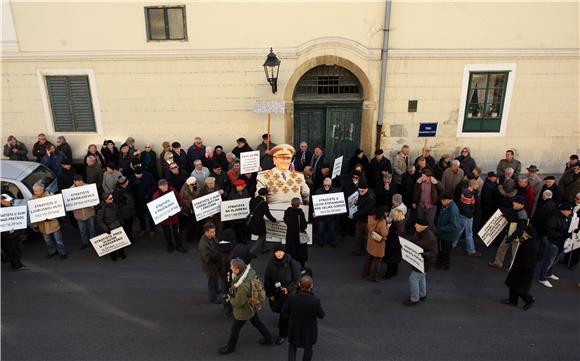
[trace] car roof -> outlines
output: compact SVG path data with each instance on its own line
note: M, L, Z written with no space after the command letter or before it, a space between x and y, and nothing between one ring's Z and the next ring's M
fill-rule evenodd
M39 163L26 161L0 160L0 176L5 179L21 180L25 176L27 175L39 166Z

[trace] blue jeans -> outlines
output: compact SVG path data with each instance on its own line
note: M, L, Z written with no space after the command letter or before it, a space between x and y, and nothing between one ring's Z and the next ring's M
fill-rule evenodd
M545 240L545 245L543 261L539 276L539 281L543 281L547 280L548 276L552 275L552 268L560 251L559 252L559 247L548 240Z
M317 229L318 241L320 245L330 244L332 245L336 244L336 223L334 218L326 219L322 218L316 220L317 224Z
M413 270L409 276L410 295L410 299L413 303L419 301L421 297L426 297L426 273L417 272Z
M49 234L43 234L43 237L47 246L48 254L51 255L55 254L58 250L59 255L66 255L66 250L63 239L61 231L60 230ZM53 243L53 237L55 242ZM56 248L54 244L56 242Z
M94 237L96 236L95 225L95 217L92 217L88 219L83 221L79 220L77 220L79 230L81 238L81 242L83 245L87 245L90 243L89 239Z
M468 254L472 254L476 252L475 245L473 237L473 228L472 230L473 222L473 218L468 218L460 214L459 225L459 230L457 239L453 243L453 247L456 247L460 239L463 232L465 232L465 237L466 249Z

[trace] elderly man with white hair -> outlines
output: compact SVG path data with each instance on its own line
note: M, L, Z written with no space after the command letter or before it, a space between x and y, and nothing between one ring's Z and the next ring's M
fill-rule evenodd
M505 180L510 178L513 179L516 184L518 183L519 179L517 175L516 174L514 169L510 167L506 168L503 174L498 173L500 184L503 184Z
M546 222L551 216L557 212L557 204L553 198L553 192L549 190L545 190L541 195L541 199L542 201L538 203L536 210L532 219L532 224L535 228L537 233L537 239L542 245L546 232Z
M456 187L463 181L465 175L463 170L460 167L460 160L453 160L450 167L443 172L442 183L443 189L445 193L455 194Z
M58 219L51 219L38 222L32 224L33 228L41 233L47 246L47 257L50 258L58 254L59 254L61 259L67 259L67 252L64 243L63 238ZM33 185L33 199L39 199L53 195L45 190L44 183L38 182Z

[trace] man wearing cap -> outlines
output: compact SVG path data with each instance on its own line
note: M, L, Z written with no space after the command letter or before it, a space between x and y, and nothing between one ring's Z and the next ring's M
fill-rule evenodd
M362 255L366 253L366 245L368 237L368 217L371 212L375 210L376 206L376 198L373 190L369 189L367 180L363 178L358 183L358 191L359 195L356 202L357 210L354 214L348 217L356 220L355 229L355 233L356 249L350 253L354 255Z
M118 206L122 224L122 226L127 236L131 242L134 242L133 233L132 231L133 227L133 218L136 214L135 209L135 203L133 195L130 191L129 186L129 182L128 178L124 176L120 176L117 181L117 185L114 191L113 197L115 202Z
M534 194L539 195L542 187L543 183L542 179L538 176L539 169L534 165L530 165L527 169L528 182L534 191Z
M377 186L377 185L387 173L392 174L393 172L392 168L391 163L388 158L385 158L383 149L379 149L375 151L375 157L371 161L367 173L369 186L374 190Z
M503 212L504 217L509 221L507 232L505 237L502 241L497 250L494 261L489 262L488 265L493 268L502 269L507 251L511 245L512 258L514 257L518 246L519 238L522 237L524 231L528 225L529 221L528 215L525 209L526 202L523 196L517 195L513 197L512 203L513 211L509 212L507 211Z
M242 219L230 221L235 235L235 239L236 243L247 243L247 234L245 218ZM246 189L246 183L243 179L238 179L234 184L235 189L228 195L228 200L235 200L247 198L250 198L250 193Z
M200 160L204 158L205 154L205 145L200 137L195 137L193 144L189 148L187 152L187 157L188 165L187 170L194 170L194 161L199 159Z
M444 193L441 200L442 206L437 221L437 237L439 253L435 265L436 268L442 268L445 270L449 270L450 266L450 254L452 242L453 242L459 237L459 210L453 201L453 194L449 193Z
M95 222L95 210L93 206L77 209L72 211L73 216L77 223L80 234L81 242L80 250L87 248L90 244L90 238L96 237ZM69 188L81 187L85 185L81 175L74 175L73 180L74 184Z
M25 231L20 229L21 230L8 230L1 233L1 247L3 252L3 256L6 255L11 264L12 270L19 271L28 270L29 268L24 265L21 260L22 254L22 243L23 235ZM7 194L2 194L0 198L1 200L1 207L3 208L12 206L13 197Z
M412 208L417 210L417 218L422 218L426 219L433 230L435 226L434 222L437 209L437 204L440 200L441 195L443 192L443 188L439 182L432 176L432 171L427 168L416 182L413 198Z
M173 161L179 165L180 169L187 170L188 168L188 162L187 153L181 148L181 144L179 142L175 141L176 142L171 143L171 152L173 155Z
M272 152L275 168L265 171L259 172L257 176L257 184L256 195L259 190L263 188L268 188L267 202L271 204L276 203L289 204L294 197L300 198L303 204L308 204L310 192L302 173L289 170L292 157L295 151L291 145L286 144L282 144L273 148Z
M241 137L236 140L237 145L233 148L232 152L239 160L240 156L240 153L245 152L252 151L253 149L247 144L247 140L245 138Z
M575 154L571 154L573 155L570 155L569 160L565 165L565 171L564 173L568 172L572 172L573 168L577 165L579 164L579 156Z
M167 245L167 252L172 252L175 250L182 253L187 253L187 250L182 245L182 241L179 232L179 213L173 215L161 222L162 227ZM157 183L158 187L157 191L152 195L152 201L170 193L173 193L179 205L181 206L182 202L179 194L171 187L166 179L161 179Z
M551 191L552 193L552 197L553 201L557 204L559 204L562 198L561 188L560 187L556 182L556 180L554 176L548 176L544 177L544 183L542 187L541 186L540 194L542 194L547 190ZM537 202L537 206L538 208L543 201L541 197L540 197Z
M149 212L147 205L152 199L153 194L156 190L156 184L154 176L149 172L139 167L137 167L129 181L130 187L135 199L136 215L140 225L140 235L141 237L145 235L148 230L151 238L155 235L155 224Z
M497 175L504 175L507 168L512 168L514 171L514 177L517 177L521 172L521 161L514 159L514 152L511 148L506 151L506 158L499 161L497 168Z
M411 272L409 277L410 297L403 303L408 306L413 306L418 305L420 301L427 301L427 296L426 275L430 270L438 255L437 241L430 228L430 223L425 219L419 218L415 225L415 230L416 232L411 241L423 249L422 255L424 262L424 273L414 268Z
M549 280L560 280L557 276L552 273L552 268L556 261L558 255L561 251L566 240L571 237L571 233L569 233L573 204L565 202L558 207L559 212L548 219L546 223L546 234L547 238L546 247L544 251L544 256L539 276L539 283L549 288L553 287Z

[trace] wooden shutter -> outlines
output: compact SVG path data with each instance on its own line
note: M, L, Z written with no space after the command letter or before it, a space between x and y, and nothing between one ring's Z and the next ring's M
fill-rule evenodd
M89 84L88 76L47 76L47 83L55 131L60 132L92 132L96 131L95 123Z

